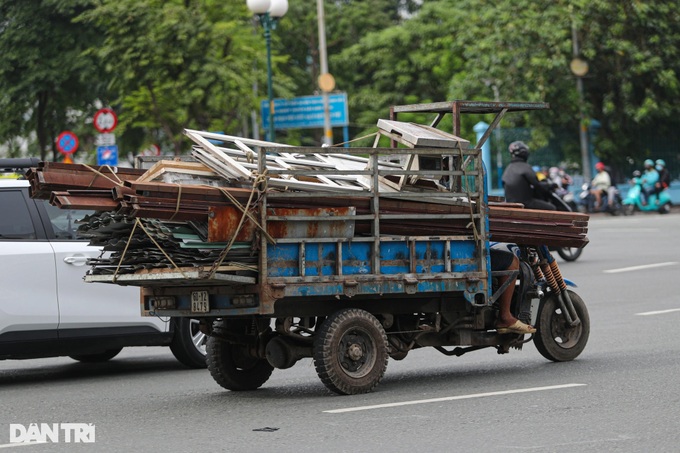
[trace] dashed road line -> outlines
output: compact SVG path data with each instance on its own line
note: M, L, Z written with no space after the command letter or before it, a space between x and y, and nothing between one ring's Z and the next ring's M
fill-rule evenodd
M678 309L671 309L652 311L646 312L636 313L636 315L641 316L648 316L664 314L675 312L680 312L680 308L676 308Z
M648 269L662 267L671 266L679 264L678 262L664 262L660 263L656 263L652 264L635 266L623 268L604 270L603 273L619 273L633 271Z
M588 385L579 383L539 387L482 393L437 398L390 403L367 406L362 406L350 408L338 409L323 411L326 413L334 413L332 414L369 410L390 408L403 406L433 403L460 400L496 396L523 393L545 391L563 389Z
M20 442L18 443L0 444L0 449L6 448L10 448L26 446L37 445L43 445L47 443L45 442Z

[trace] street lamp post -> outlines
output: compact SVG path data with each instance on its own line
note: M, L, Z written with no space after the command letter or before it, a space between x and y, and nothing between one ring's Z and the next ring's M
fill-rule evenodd
M577 86L577 91L579 99L579 117L580 121L579 128L579 135L581 152L583 177L586 181L590 181L592 176L591 168L592 164L590 159L588 139L587 133L588 127L586 123L586 118L584 100L583 79L588 73L588 63L580 58L580 50L576 25L572 21L572 36L573 58L570 64L570 69L576 78Z
M285 15L288 9L288 0L247 0L247 5L250 10L257 15L264 29L264 35L266 43L267 59L267 73L268 93L269 115L269 141L275 141L274 109L272 75L271 52L271 31L274 30L279 19Z

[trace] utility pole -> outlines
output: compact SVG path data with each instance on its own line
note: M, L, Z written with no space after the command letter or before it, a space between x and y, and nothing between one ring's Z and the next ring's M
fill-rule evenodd
M586 116L584 110L584 101L583 78L588 72L588 63L579 57L580 50L576 25L572 20L572 34L573 56L570 66L572 73L576 76L577 90L579 98L579 107L580 117L579 132L583 175L586 182L589 182L592 178L591 166L588 141Z
M328 65L326 44L325 21L325 16L323 0L317 0L317 6L319 45L320 65L320 74L318 80L318 84L322 91L323 95L324 117L324 133L323 144L330 147L333 143L333 135L331 125L330 115L329 92L335 88L335 82L332 75L328 71Z

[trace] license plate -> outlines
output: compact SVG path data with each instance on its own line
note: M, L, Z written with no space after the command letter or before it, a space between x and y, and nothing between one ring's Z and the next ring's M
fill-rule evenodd
M208 291L193 291L191 294L191 313L206 313L210 311L209 302L209 298Z

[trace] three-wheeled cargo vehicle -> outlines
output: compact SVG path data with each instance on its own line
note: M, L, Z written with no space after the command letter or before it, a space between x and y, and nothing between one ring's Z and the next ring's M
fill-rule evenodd
M114 251L110 261L94 262L86 281L141 286L143 315L197 318L208 336L208 368L218 384L229 390L256 390L268 380L274 368L287 369L303 358L312 358L319 377L327 388L342 395L370 392L384 376L389 358L402 360L414 349L430 346L450 357L489 347L503 354L533 339L538 351L550 361L571 361L583 351L589 335L589 317L585 304L563 278L547 246L584 247L588 215L528 210L487 197L481 147L506 113L548 108L544 103L454 101L392 107L389 120L379 120L379 136L388 137L392 146L359 148L291 147L242 138L186 130L195 144L193 155L228 182L226 187L198 189L191 185L134 183L128 189L135 193L137 219L128 238L124 238L125 246L107 248ZM516 277L512 310L517 319L537 326L534 336L497 332L498 297ZM464 114L496 114L487 132L474 147L460 137L460 118ZM492 241L513 243L521 263L520 270L491 271L489 252ZM191 216L189 204L205 206L205 222L185 222L205 230L204 240L197 245L186 240L187 231L176 227ZM156 207L142 202L144 197L169 200L159 222L147 223ZM425 125L398 121L399 113L431 114L435 120ZM117 229L100 220L101 232L90 224L91 237L101 237ZM447 115L452 115L452 134L436 128ZM212 264L183 255L191 248L199 250ZM169 250L170 239L181 245Z

